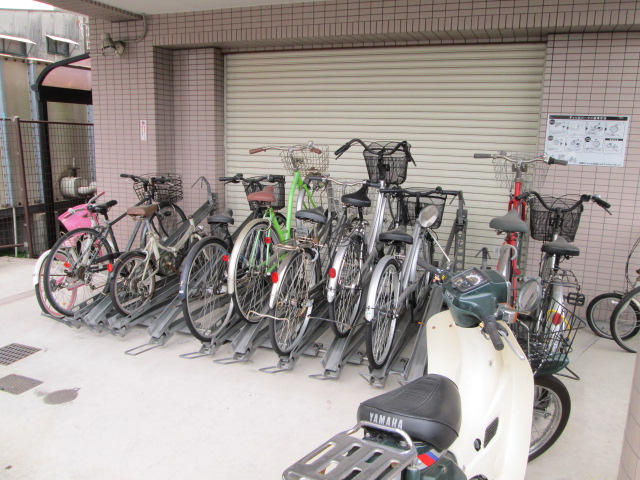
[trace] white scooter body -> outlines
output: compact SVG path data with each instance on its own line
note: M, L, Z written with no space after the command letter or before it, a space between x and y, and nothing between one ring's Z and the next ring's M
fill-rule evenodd
M477 475L484 475L490 480L524 480L529 451L534 391L533 376L529 364L508 327L504 328L509 332L508 341L522 357L517 356L504 339L505 347L500 351L496 350L490 340L484 336L480 328L461 328L456 325L449 311L444 311L430 318L425 326L428 346L428 373L446 376L457 384L461 398L461 426L458 438L449 449L456 456L458 464L469 479ZM485 445L485 434L497 417L498 427L494 437Z

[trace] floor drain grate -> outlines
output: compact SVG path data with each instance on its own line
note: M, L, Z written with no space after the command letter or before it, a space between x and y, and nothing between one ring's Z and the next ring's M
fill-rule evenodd
M0 379L0 391L4 391L11 394L18 395L27 391L43 383L42 381L14 374L11 374Z
M41 349L20 344L14 343L0 348L0 365L9 365L30 355L41 350Z

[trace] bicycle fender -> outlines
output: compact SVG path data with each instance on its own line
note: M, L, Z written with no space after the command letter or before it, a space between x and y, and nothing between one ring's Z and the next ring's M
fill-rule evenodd
M379 284L382 273L385 267L390 261L395 260L395 257L390 255L386 255L377 264L372 274L367 293L365 312L365 317L368 322L372 321L376 305L376 289L371 287Z
M285 259L281 263L277 271L278 275L279 281L273 284L269 300L269 308L271 309L275 308L275 306L282 283L281 279L285 278L286 272L289 267L292 260L299 254L304 254L297 251L287 253Z
M327 291L326 298L329 303L332 303L335 298L337 290L338 281L341 275L341 271L343 266L345 257L349 246L349 241L345 244L337 247L331 267L331 268L335 269L336 274L333 278L329 277L327 285Z
M244 234L256 225L260 223L266 223L271 224L271 221L267 218L257 218L247 223L237 237L229 260L228 277L228 293L233 294L235 290L235 279L237 262L240 254L239 248L244 238Z
M39 284L40 278L40 271L50 252L50 249L41 254L36 263L32 276L32 284L35 286Z

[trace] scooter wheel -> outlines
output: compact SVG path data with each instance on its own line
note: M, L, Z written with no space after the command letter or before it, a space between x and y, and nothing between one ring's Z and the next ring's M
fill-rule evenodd
M532 429L528 462L540 456L552 446L560 436L565 428L570 415L571 403L569 392L563 383L554 376L543 376L534 378L534 396Z

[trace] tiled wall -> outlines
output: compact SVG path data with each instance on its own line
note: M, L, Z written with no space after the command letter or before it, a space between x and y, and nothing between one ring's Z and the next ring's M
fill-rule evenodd
M582 280L587 297L622 286L622 269L628 248L635 238L637 183L640 167L637 123L634 118L640 99L635 92L640 62L640 5L637 1L553 0L455 1L449 0L331 0L327 1L149 16L147 33L142 41L142 21L114 23L92 20L92 52L100 52L101 33L109 31L114 39L127 41L127 52L121 58L94 56L94 94L98 172L100 185L125 204L132 199L129 187L116 177L120 171L151 172L173 167L190 180L203 173L213 179L220 173L223 160L223 53L262 50L455 43L547 41L548 55L539 141L542 148L547 113L619 114L632 116L626 168L570 167L548 182L549 192L600 193L614 204L615 216L609 217L596 207L587 206L577 243L584 253L571 263ZM144 118L149 124L148 141L140 141L139 122ZM530 261L530 270L537 268L535 242Z

